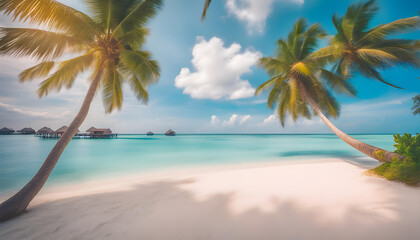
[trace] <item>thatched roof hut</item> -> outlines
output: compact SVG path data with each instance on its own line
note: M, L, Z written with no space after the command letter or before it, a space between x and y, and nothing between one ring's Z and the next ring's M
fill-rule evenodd
M33 129L29 127L27 127L20 130L21 135L22 134L35 134L36 131Z
M67 126L62 126L62 127L56 130L55 132L56 134L60 134L60 135L64 134L65 130L66 132L68 128Z
M16 131L14 130L13 129L4 127L5 128L1 128L0 130L0 134L3 135L10 135Z
M91 127L87 130L85 131L88 132L93 132L95 130L93 129L97 129L95 127Z
M37 134L43 135L48 134L53 134L55 133L52 129L47 127L44 127L40 129L37 131Z
M176 132L171 129L170 129L164 134L167 136L175 136Z
M150 131L149 131L145 134L149 136L154 135L154 133Z
M92 129L88 129L91 134L98 135L105 135L112 134L112 130L108 128L90 128Z

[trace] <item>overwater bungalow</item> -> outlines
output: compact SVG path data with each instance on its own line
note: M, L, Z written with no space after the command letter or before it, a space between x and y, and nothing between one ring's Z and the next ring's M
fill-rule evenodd
M151 136L155 134L154 133L150 131L149 130L146 134L147 136Z
M87 133L94 132L92 131L97 128L94 127L91 127L87 130L86 131Z
M57 136L57 137L61 137L68 128L67 126L62 126L62 127L56 130L55 133Z
M4 127L5 128L1 128L0 131L0 135L10 135L14 133L16 131L14 130L13 129Z
M87 131L91 138L110 138L117 137L118 135L117 133L113 133L111 129L107 128L95 128L93 127L87 130Z
M36 132L35 130L29 127L26 127L17 132L21 133L19 134L28 135L35 134Z
M56 135L54 131L50 128L46 127L44 127L40 129L36 132L36 136L44 137L51 138L49 137L54 137Z
M176 134L176 132L171 129L170 129L164 134L167 136L175 136Z

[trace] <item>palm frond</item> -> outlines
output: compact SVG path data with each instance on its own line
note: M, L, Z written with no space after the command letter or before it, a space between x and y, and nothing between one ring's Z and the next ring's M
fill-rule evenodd
M120 110L122 106L123 97L122 90L122 78L116 67L114 62L108 62L105 66L104 71L103 78L101 82L102 94L103 102L105 109L105 113L110 113L116 109Z
M269 76L274 76L281 75L288 71L288 67L289 68L288 64L279 59L277 59L269 57L263 57L259 59L258 64L259 67L263 67L266 71Z
M0 11L4 11L4 14L12 17L13 21L17 20L22 22L26 22L30 24L37 24L45 27L49 29L53 29L61 32L65 32L73 36L82 38L86 40L92 40L95 34L98 30L97 26L93 20L83 13L54 0L22 0L18 1L14 0L2 0L0 3Z
M149 32L147 28L142 28L137 30L131 31L129 32L120 37L119 40L121 43L123 45L128 49L140 50L142 45L145 43L146 37L147 36Z
M126 33L145 27L146 22L156 14L158 10L162 7L162 0L144 0L139 3L135 5L125 17L120 21L113 31L112 36L117 36L117 37L121 36Z
M385 51L377 49L373 49L363 48L357 50L357 53L360 58L364 59L364 61L369 63L374 66L392 66L393 62L399 61L397 57Z
M123 50L120 55L121 62L125 64L138 78L142 83L143 86L147 86L152 83L156 82L158 79L160 74L160 70L158 65L156 61L151 60L151 56L149 52L144 51Z
M288 102L288 100L290 97L290 87L288 84L284 84L283 87L281 96L278 107L277 108L277 114L278 112L280 122L283 128L285 125L285 118L287 114L288 109L287 108L289 100Z
M38 91L39 98L48 95L49 91L55 90L58 91L64 86L70 89L74 81L79 74L83 72L91 66L94 59L94 52L92 51L84 55L71 59L62 62L58 67L57 71L48 78L42 82Z
M373 78L379 81L395 88L404 89L384 80L377 70L375 70L373 66L372 66L367 62L362 59L360 59L354 64L360 73L370 78Z
M383 39L393 34L409 32L410 31L416 30L420 27L420 22L419 17L415 16L417 17L412 17L408 18L400 19L387 24L382 24L370 30L363 36L358 40L358 44L362 45L366 43L370 43L374 41Z
M26 28L0 28L0 33L2 36L0 39L0 54L16 57L28 56L36 59L37 60L53 60L60 57L67 52L80 52L88 47L86 43L77 38L58 33L38 29Z
M136 98L140 101L145 104L147 104L149 97L149 95L147 91L140 80L134 75L132 75L128 80L129 83L132 90L136 96Z
M56 63L52 61L45 61L47 62L43 62L23 71L19 74L19 81L22 82L35 79L38 78L42 78L48 76L51 71L55 65Z
M312 53L315 49L320 38L326 35L319 24L313 24L309 29L304 32L303 37L303 41L301 44L300 50L297 56L298 59L301 59L307 57L309 53Z
M320 73L320 77L325 80L328 86L334 91L338 93L344 93L350 96L355 96L357 92L355 88L350 84L350 82L343 77L332 72L321 68Z
M207 11L210 5L212 0L205 0L205 2L202 14L201 21L204 21L205 17L206 17Z
M345 35L348 40L352 42L360 38L365 30L367 29L369 23L374 16L378 10L378 7L375 0L370 0L364 3L360 1L350 5L347 9L346 13L343 18L342 23L342 28Z
M271 87L276 84L280 84L282 83L280 82L285 80L285 78L281 76L276 76L263 83L256 89L255 94L258 95L262 93L264 91L270 88Z

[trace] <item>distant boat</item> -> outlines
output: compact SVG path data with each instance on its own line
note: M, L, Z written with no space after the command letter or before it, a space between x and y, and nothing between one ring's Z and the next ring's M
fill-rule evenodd
M5 128L1 128L0 131L0 135L10 135L14 133L16 131L14 130L13 129L4 127Z
M169 130L164 134L167 136L175 136L176 134L176 132L171 129Z
M154 133L150 131L149 130L146 134L147 136L151 136L155 134Z

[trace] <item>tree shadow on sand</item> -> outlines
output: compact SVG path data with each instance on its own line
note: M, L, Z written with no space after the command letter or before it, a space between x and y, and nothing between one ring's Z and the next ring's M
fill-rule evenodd
M160 240L171 239L193 240L206 239L322 239L416 239L420 234L418 226L420 209L407 209L404 199L396 192L393 199L384 199L383 208L394 213L395 217L386 217L372 210L367 210L361 206L352 205L347 207L344 216L334 219L323 218L324 208L304 208L291 201L282 201L275 197L271 199L273 209L262 211L258 205L242 212L232 211L232 204L238 196L236 192L214 194L201 199L188 189L188 185L194 184L195 179L184 180L171 180L138 184L125 191L96 194L53 201L30 208L29 212L15 219L0 225L0 239L156 239ZM369 180L369 184L378 184L377 188L384 187L373 180Z

